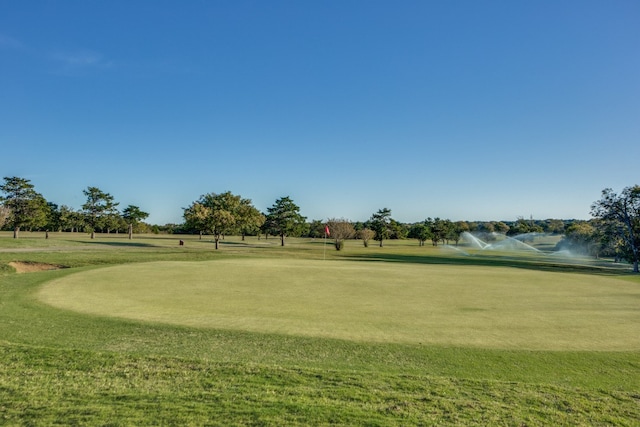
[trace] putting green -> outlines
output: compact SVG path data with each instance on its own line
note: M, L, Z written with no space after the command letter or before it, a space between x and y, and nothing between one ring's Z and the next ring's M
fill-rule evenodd
M558 350L640 350L640 288L635 284L605 276L547 272L511 268L341 261L284 260L278 259L236 259L202 262L158 262L115 266L73 274L45 284L37 296L45 303L61 308L89 314L191 326L313 336L365 341L433 344L495 348Z

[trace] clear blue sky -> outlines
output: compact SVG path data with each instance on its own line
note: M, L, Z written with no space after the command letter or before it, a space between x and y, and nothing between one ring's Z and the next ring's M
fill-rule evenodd
M589 208L606 186L618 190L640 182L640 5L637 0L473 1L280 0L258 1L67 0L63 1L0 1L0 174L28 178L48 200L78 209L85 200L81 190L93 185L113 195L123 208L131 203L150 213L148 223L182 222L182 209L205 193L230 191L250 199L263 212L279 197L289 195L309 219L340 217L363 221L380 208L389 207L397 221L412 222L435 216L457 220L514 220L518 218L589 218Z

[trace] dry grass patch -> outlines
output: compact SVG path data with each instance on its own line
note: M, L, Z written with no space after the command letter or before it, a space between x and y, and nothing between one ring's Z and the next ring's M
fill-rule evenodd
M44 271L63 269L68 267L61 265L37 262L23 261L15 261L13 262L9 262L8 265L16 270L17 273L24 273Z

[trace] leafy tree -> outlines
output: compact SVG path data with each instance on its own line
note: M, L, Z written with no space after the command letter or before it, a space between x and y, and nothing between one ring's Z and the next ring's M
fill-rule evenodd
M45 228L46 230L59 231L61 230L61 213L59 208L57 204L49 202L47 204L48 208L46 214L46 221Z
M390 218L389 223L389 239L404 239L408 236L409 228L404 224L399 222L392 218Z
M356 231L356 233L365 228L367 228L367 226L364 222L360 221L357 221L353 223L354 228Z
M456 246L457 246L460 240L462 233L471 231L468 223L464 221L456 221L453 225L455 232L454 234L450 236L452 241L454 241ZM505 223L504 225L508 230L508 225L507 227ZM504 223L499 223L502 224Z
M423 223L418 223L411 226L408 237L417 239L419 243L419 246L424 246L425 241L431 238L431 230L425 222L421 222Z
M118 211L115 208L113 211L104 216L102 224L103 232L105 230L108 235L112 230L117 234L120 230L124 231L127 227L127 224Z
M591 255L597 255L599 237L598 232L591 222L583 221L576 221L567 227L563 239L558 243L557 248L560 250L568 250L577 253L583 253Z
M325 225L323 221L319 220L312 220L310 224L309 225L309 230L308 237L315 238L321 238L324 236L325 232Z
M87 201L82 206L84 221L91 233L91 239L95 239L95 230L99 228L102 229L108 225L109 217L117 213L116 208L119 203L114 202L114 198L110 194L103 191L96 187L87 187L87 189L83 190L83 194L87 197Z
M34 211L30 221L29 228L30 230L35 229L41 229L47 225L47 222L50 215L51 206L48 204L46 200L39 192L34 200L34 204L36 208Z
M498 222L494 222L494 229L496 233L507 234L510 228L508 225L501 221L496 221Z
M59 216L60 226L62 230L68 230L72 232L80 229L84 225L84 221L83 214L66 205L62 205L59 209Z
M371 229L376 233L374 239L380 242L378 246L383 247L383 240L389 238L390 233L391 217L391 210L387 208L384 208L379 210L371 216L369 221Z
M563 220L557 219L549 219L545 221L544 227L544 231L548 233L551 233L557 235L563 234L565 231L565 223Z
M298 233L304 228L306 219L305 217L299 214L300 208L294 203L290 197L286 196L276 200L273 206L267 209L268 212L265 219L264 228L267 233L280 236L281 240L281 246L285 246L285 237Z
M352 223L346 219L342 218L332 218L328 220L327 225L330 233L330 237L334 239L334 244L335 248L339 251L343 248L345 239L350 239L354 237L356 232L354 228Z
M495 226L493 222L483 222L479 224L478 223L477 231L484 234L490 234L495 232L496 231Z
M444 243L453 226L452 222L449 220L444 220L437 217L433 219L429 218L425 220L425 224L429 227L430 231L430 237L432 241L433 246L437 246L440 241Z
M128 205L122 212L122 216L128 226L128 235L129 239L132 239L133 232L134 230L134 226L149 216L147 212L142 211L138 206L132 205Z
M461 234L463 231L458 225L458 223L454 223L447 219L445 221L446 231L445 238L448 244L451 240L457 245L460 239Z
M359 229L356 233L357 238L361 239L363 242L364 247L368 247L369 241L373 238L374 238L376 233L372 229L364 227L364 228Z
M184 210L183 216L185 220L185 228L188 230L193 230L198 231L200 235L200 240L207 227L206 219L210 213L210 209L209 209L199 202L196 201L186 208L183 208Z
M35 191L33 186L29 180L17 177L4 177L4 184L0 186L0 190L6 195L0 199L3 205L9 212L6 222L13 227L13 236L16 240L22 227L37 227L44 224L46 220L47 205L44 197Z
M265 221L265 217L259 210L254 207L249 199L242 199L240 205L238 215L239 213L239 218L237 224L238 229L242 237L242 240L245 240L245 236L257 234Z
M0 205L0 228L2 228L7 221L9 217L11 212L9 208L3 205Z
M237 230L251 221L250 216L257 212L253 207L249 199L245 199L228 191L220 194L209 193L202 196L188 208L184 209L184 217L187 223L202 232L211 233L214 237L215 245L215 249L219 249L219 243L221 236Z
M527 220L521 217L510 227L510 228L506 235L513 236L531 233L542 233L543 231L542 227L534 222L534 220L532 219Z
M621 243L620 249L622 253L623 258L632 263L634 272L639 273L640 251L640 185L636 185L631 187L626 187L619 195L615 193L609 188L602 190L602 198L594 203L591 207L591 214L602 221L602 225L608 232L602 233L613 238L618 238Z

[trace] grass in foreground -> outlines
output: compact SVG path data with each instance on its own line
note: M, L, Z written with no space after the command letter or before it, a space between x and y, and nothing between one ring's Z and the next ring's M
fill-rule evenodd
M322 259L322 248L313 242L304 242L281 249L276 246L252 247L236 243L215 254L204 242L187 242L187 248L177 250L170 241L143 240L144 246L131 246L115 240L113 245L78 243L79 249L0 252L0 263L21 260L65 264L76 268L51 272L0 275L0 424L15 425L290 425L294 424L393 425L637 425L640 414L640 355L639 351L613 352L567 351L523 351L375 343L235 331L181 327L84 315L52 308L37 301L35 294L44 282L95 266L158 260L219 259L235 257ZM381 255L448 264L453 258L439 260L436 252L400 245L366 252L360 248L344 254L328 253L328 257ZM640 283L634 276L624 276L634 283ZM520 261L529 265L540 261Z
M211 362L174 358L7 346L0 346L0 356L5 362L0 367L0 413L6 423L30 425L305 425L331 424L354 425L591 425L633 425L640 415L636 396L617 391L588 391L542 384L511 383L424 375L377 373L354 371Z

